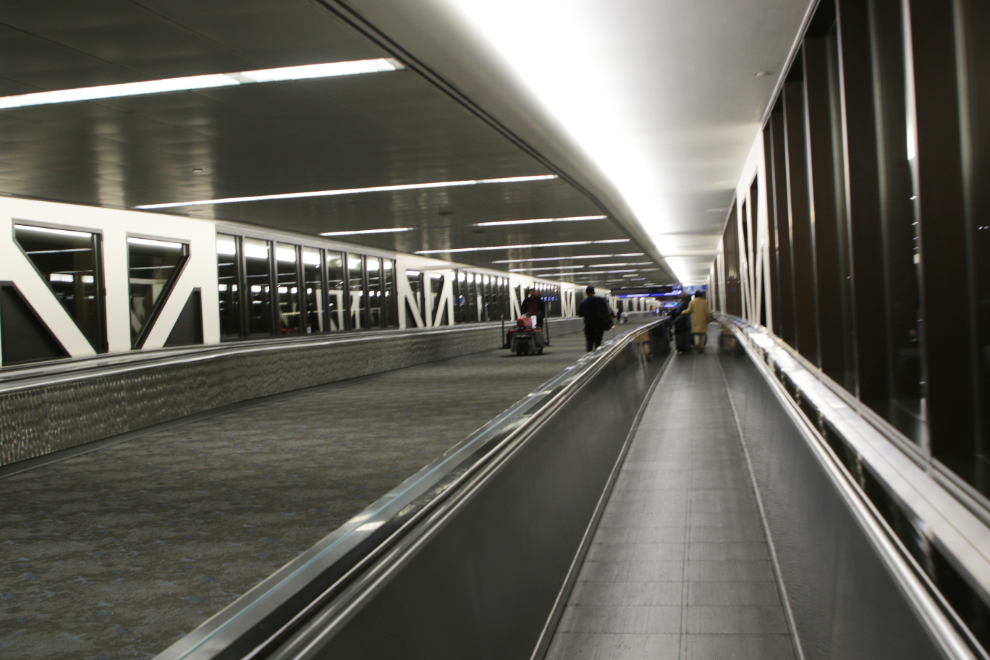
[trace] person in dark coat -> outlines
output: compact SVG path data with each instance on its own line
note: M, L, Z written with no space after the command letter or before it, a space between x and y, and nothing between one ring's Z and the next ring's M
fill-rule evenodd
M581 302L578 308L578 315L584 318L584 331L586 338L586 347L589 352L596 349L601 345L604 332L614 328L613 319L614 315L607 302L604 298L596 296L594 286L587 286L586 291L586 296Z
M539 296L535 288L528 289L528 296L521 304L521 314L525 315L536 316L537 320L537 327L543 328L544 319L546 314L545 302Z

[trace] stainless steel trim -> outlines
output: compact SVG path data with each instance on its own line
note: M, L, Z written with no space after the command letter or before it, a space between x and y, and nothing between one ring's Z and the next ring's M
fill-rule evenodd
M414 553L427 536L404 535L412 526L423 525L433 530L438 522L448 516L479 487L486 477L499 469L506 459L588 380L639 335L657 325L658 321L615 338L601 348L585 356L414 475L223 610L157 656L155 660L204 660L215 657L303 588L363 543L370 540L379 528L397 519L401 524L328 588L326 594L356 575L356 581L343 589L306 629L319 631L314 638L297 639L294 653L302 652L297 645L302 642L307 649L325 637L329 630L347 620L394 569L396 558ZM405 518L400 516L425 495L431 498L420 510ZM446 498L455 492L459 493L452 509ZM243 657L254 657L257 650ZM277 638L278 630L268 640Z
M932 543L936 544L984 599L990 601L990 529L947 491L900 448L867 422L826 384L817 370L809 370L779 345L767 331L730 316L718 314L717 318L731 329L804 437L891 572L896 577L913 607L930 628L945 654L951 658L977 658L959 631L950 606L941 599L938 591L900 542L865 494L851 479L839 460L774 375L766 356L800 389L802 400L808 400L858 453L907 513L917 520Z

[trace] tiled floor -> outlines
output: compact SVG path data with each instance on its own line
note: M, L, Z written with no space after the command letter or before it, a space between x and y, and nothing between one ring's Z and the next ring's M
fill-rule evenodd
M792 646L735 422L714 353L675 356L650 402L633 441L549 651L551 660L673 659L694 660L792 660Z

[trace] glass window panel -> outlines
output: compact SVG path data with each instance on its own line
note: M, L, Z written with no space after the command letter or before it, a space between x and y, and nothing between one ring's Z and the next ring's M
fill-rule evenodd
M384 271L384 288L385 302L384 306L386 318L385 326L391 328L398 327L398 305L395 276L395 264L393 260L389 259L385 259L383 263Z
M447 325L446 319L447 309L441 309L442 292L445 282L445 277L440 273L430 273L430 282L432 298L431 313L435 324Z
M271 246L268 241L243 238L243 252L247 285L248 315L248 335L254 337L273 335L273 320L272 281L270 265L270 254Z
M130 322L132 346L137 347L141 344L141 340L157 310L164 302L168 292L173 285L187 257L189 247L184 243L129 237L128 242L129 298Z
M221 339L239 338L242 332L241 327L241 317L239 283L240 274L239 241L237 237L227 235L217 234L218 276L219 304Z
M363 279L364 273L364 257L361 255L347 254L350 303L350 329L360 329L366 327L365 315L366 304Z
M422 311L422 274L418 271L406 270L407 279L413 299L419 302L421 313ZM407 327L413 328L418 327L410 306L407 301L406 308Z
M474 273L468 273L467 276L468 322L477 322L479 318L477 292L475 277Z
M276 244L275 254L276 258L278 314L279 330L280 335L300 334L300 304L298 266L298 246L283 244Z
M91 232L38 227L26 225L14 225L15 239L49 286L56 297L75 322L97 352L106 352L103 313L102 286L102 270L100 266L100 236Z
M366 294L369 328L376 329L383 327L382 274L381 258L366 257L367 290Z
M330 331L339 331L345 329L346 302L344 297L346 292L344 267L342 253L328 250L325 254L325 259L327 275L327 308Z
M324 306L322 270L323 270L323 259L319 249L304 247L302 251L302 259L304 286L305 322L305 330L306 334L326 332L326 318Z

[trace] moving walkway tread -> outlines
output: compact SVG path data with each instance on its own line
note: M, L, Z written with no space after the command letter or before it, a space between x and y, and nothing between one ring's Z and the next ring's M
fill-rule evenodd
M736 423L712 345L704 355L675 355L647 405L546 656L554 660L634 658L793 660L794 651Z

